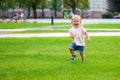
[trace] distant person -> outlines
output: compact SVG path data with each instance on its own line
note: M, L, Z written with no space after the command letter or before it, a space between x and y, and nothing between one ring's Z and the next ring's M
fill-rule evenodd
M21 20L25 21L25 17L24 13L21 12L20 17Z
M69 13L69 18L71 18L74 14L72 11Z
M13 14L13 20L14 18L16 22L17 22L19 14L17 12Z
M81 24L81 17L78 15L74 15L73 17L72 15L71 22L73 27L71 29L70 27L69 33L70 31L70 36L73 40L69 48L71 55L70 61L71 59L73 61L76 57L75 53L73 52L78 51L80 53L83 63L85 61L84 48L85 47L84 34L87 38L88 42L90 42L91 41L89 36L88 35L87 31L86 30Z

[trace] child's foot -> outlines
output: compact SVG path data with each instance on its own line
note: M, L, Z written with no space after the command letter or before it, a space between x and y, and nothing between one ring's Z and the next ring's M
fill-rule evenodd
M85 62L85 60L82 60L82 62Z
M76 57L75 53L73 56L72 54L72 57L70 59L72 62Z

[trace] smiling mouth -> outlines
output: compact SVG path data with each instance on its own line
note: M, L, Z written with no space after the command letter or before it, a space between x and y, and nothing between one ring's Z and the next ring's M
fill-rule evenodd
M79 24L74 24L76 26Z

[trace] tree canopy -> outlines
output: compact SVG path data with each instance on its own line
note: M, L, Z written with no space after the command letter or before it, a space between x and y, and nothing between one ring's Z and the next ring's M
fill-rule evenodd
M89 1L87 0L63 0L63 4L65 8L69 9L73 9L72 10L75 15L76 9L77 8L78 8L82 10L86 10L89 9Z
M112 0L112 1L114 5L114 11L116 12L120 12L120 0Z

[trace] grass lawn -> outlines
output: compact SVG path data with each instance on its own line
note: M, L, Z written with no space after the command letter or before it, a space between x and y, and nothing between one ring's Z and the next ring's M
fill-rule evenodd
M4 23L0 22L0 29L9 29L22 28L28 28L33 27L31 28L40 27L44 27L49 26L54 28L55 29L68 29L72 26L71 25L70 23L56 23L53 25L52 25L49 23L25 23L27 22L21 23L9 23L11 22L7 23ZM120 24L87 24L83 26L86 28L120 28Z
M86 28L120 28L120 24L87 24L83 26Z
M55 33L64 32L68 32L70 30L27 30L25 31L13 32L11 33Z
M120 78L119 73L120 75L120 50L119 52L120 46L120 37L91 37L92 41L91 43L86 42L85 55L86 53L86 62L81 62L81 57L80 59L78 51L76 60L72 62L70 60L69 62L70 54L68 50L68 47L71 42L71 39L66 37L67 38L0 38L0 80L72 80L119 80Z
M68 34L69 30L58 30L54 29L56 30L29 30L16 32L11 32L14 33L21 33L19 34L24 33L53 33L66 32L67 32ZM87 32L120 32L120 30L87 30Z
M21 23L11 22L5 22L7 23L0 22L0 29L10 29L23 28L28 28L32 27L32 28L36 27L40 27L53 26L64 26L62 25L66 26L67 24L67 26L71 24L67 23L57 23L53 25L52 25L49 23L31 23L25 22Z

